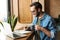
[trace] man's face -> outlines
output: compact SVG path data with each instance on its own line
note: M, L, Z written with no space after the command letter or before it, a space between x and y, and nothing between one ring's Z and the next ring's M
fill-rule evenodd
M31 6L33 7L30 7L30 10L32 14L36 16L37 12L37 9L36 11L35 6Z

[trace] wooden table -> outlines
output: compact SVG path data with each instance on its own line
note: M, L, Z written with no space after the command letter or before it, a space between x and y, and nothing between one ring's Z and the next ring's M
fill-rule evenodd
M33 39L34 34L33 30L31 33L25 34L28 36L24 37L23 37L15 39L8 37L7 36L7 40L29 40Z

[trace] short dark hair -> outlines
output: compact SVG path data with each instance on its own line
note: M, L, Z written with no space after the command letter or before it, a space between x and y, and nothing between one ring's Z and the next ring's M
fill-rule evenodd
M35 2L31 4L30 7L35 6L36 9L40 8L41 10L42 8L42 7L41 3L37 2Z

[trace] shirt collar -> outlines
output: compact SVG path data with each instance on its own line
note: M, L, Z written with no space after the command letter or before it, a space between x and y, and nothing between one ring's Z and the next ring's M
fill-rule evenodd
M45 13L44 13L42 18L40 19L41 21L45 19L47 14ZM39 18L35 17L37 21L37 19Z
M41 20L44 20L46 16L46 13L44 13L43 18L42 16Z

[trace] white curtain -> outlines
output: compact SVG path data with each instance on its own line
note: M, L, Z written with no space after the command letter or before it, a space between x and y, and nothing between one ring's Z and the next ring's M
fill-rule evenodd
M8 9L8 0L0 0L0 21L7 21L7 17Z
M0 21L7 21L7 17L8 9L8 0L0 0ZM4 33L5 32L2 26L0 25L1 32L0 33L0 40L6 40L6 37Z

